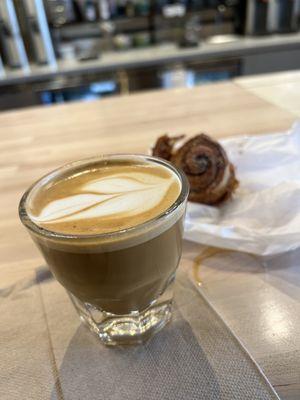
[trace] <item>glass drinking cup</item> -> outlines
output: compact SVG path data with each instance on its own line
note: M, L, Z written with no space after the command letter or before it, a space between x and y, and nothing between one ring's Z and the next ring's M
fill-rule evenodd
M108 155L70 163L50 173L31 186L22 197L19 207L20 218L43 255L54 276L67 291L81 319L92 331L96 333L102 342L109 345L142 343L167 324L171 317L171 306L173 295L173 283L181 255L182 247L183 223L188 193L188 183L184 174L168 162L154 157L137 155ZM62 177L106 160L110 161L119 160L149 162L170 170L178 176L181 186L180 193L177 199L166 211L154 218L136 226L110 233L87 235L58 233L38 226L31 218L27 210L33 196L47 183L58 180Z

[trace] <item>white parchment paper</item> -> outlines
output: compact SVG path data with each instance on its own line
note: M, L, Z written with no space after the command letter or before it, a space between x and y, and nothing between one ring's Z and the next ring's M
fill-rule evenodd
M292 250L300 246L300 122L294 124L290 131L286 132L255 136L243 136L226 139L221 141L227 152L229 158L236 168L237 176L240 184L232 200L227 201L224 205L217 207L201 205L189 202L185 226L185 239L203 244L262 255L273 255Z

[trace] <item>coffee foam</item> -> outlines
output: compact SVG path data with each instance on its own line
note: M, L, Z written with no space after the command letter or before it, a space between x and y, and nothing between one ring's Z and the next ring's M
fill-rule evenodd
M128 228L140 224L157 216L171 206L178 197L181 187L180 182L176 174L164 167L148 163L141 164L123 165L119 164L85 170L75 174L68 176L52 185L40 189L30 208L30 217L36 224L45 228L59 233L74 234L89 234L106 233Z

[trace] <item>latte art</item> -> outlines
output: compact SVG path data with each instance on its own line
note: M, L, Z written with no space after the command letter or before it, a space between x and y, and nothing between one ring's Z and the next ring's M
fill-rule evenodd
M60 182L45 190L44 196L37 200L37 206L32 208L31 218L37 224L53 231L73 233L102 233L127 228L143 222L156 216L167 209L177 199L180 189L179 180L175 173L157 166L150 166L146 164L126 166L114 165L89 172L83 171Z
M151 177L151 183L149 183L149 175L141 173L128 173L125 175L115 175L85 184L80 188L78 188L80 193L50 202L41 212L39 216L33 217L35 221L44 223L51 222L75 221L85 218L97 218L105 216L112 216L116 217L125 214L129 216L135 215L146 211L156 207L163 199L171 185L172 180L158 177Z

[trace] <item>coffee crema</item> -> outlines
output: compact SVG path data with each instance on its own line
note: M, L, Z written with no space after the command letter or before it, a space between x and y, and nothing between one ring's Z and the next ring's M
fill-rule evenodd
M181 186L180 181L176 174L169 169L149 162L118 160L101 162L86 166L79 170L71 170L66 174L58 179L50 180L40 186L30 199L28 211L32 220L38 225L44 228L58 233L87 235L109 233L139 225L156 217L168 209L176 200L180 194Z

